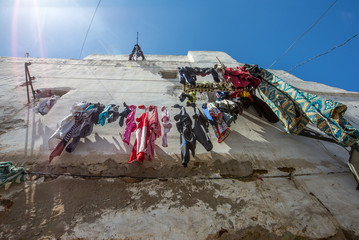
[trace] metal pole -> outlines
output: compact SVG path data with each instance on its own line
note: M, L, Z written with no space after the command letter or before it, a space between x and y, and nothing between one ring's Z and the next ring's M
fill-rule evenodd
M137 33L137 45L138 43L138 31Z
M28 63L27 64L27 71L28 75L29 83L30 84L33 97L35 100L35 92L33 87L32 80L36 79L34 78L36 77L31 77L28 67L30 64L31 66L31 62L30 62Z
M28 83L28 71L27 64L29 63L25 63L25 72L26 82L27 96L28 100L28 104L30 104L29 90Z

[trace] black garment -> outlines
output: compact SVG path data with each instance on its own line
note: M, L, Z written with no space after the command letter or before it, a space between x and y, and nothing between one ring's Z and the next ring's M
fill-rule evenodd
M261 81L263 80L260 74L258 73L260 72L259 68L257 64L249 65L251 64L245 64L244 66L247 71L249 71L250 74L255 77L260 79Z
M278 122L279 120L278 116L274 113L272 109L261 99L255 95L252 96L253 102L252 104L256 111L259 115L261 117L265 117L269 122L274 123Z
M105 108L105 105L98 103L96 104L94 104L94 109L96 110L92 115L91 120L94 124L98 124L99 117L100 113L102 113Z
M226 99L224 99L220 101L216 101L215 106L221 111L223 115L223 119L230 128L230 125L233 121L234 123L238 116L238 115L242 114L243 110L241 107L241 104L236 103L233 101Z
M208 126L209 128L209 122L202 112L200 110L198 107L194 106L194 110L195 114L193 115L194 123L193 131L197 141L201 143L201 144L207 151L211 151L213 149L213 145L208 135L209 133Z
M109 118L107 120L108 123L111 123L115 121L120 117L120 113L118 111L118 106L115 106L111 108L108 113L109 113Z
M128 105L124 102L123 104L125 108L125 110L123 110L123 111L119 113L120 118L119 123L120 126L122 127L124 123L124 119L127 118L127 117L131 111Z
M138 44L135 44L131 54L129 56L129 60L131 61L135 60L134 56L136 53L136 61L138 57L142 57L142 60L146 60L145 59L143 52L141 48Z
M182 92L179 97L179 99L182 103L187 97L188 99L188 101L193 102L193 97L190 95L186 93Z
M71 128L66 134L59 144L56 147L51 153L49 157L49 162L50 164L54 157L59 156L60 156L63 150L71 138L72 138L73 134L73 133L81 124L82 123L81 120L80 121L76 121L74 125Z
M187 168L187 165L190 159L190 155L189 150L191 150L193 158L195 155L196 140L192 127L192 121L185 108L180 106L180 110L179 114L175 115L174 118L176 122L176 125L178 132L179 130L180 136L181 151L182 165Z
M66 151L69 152L73 152L77 146L81 138L84 138L88 136L92 133L94 124L91 119L92 119L92 113L93 115L96 111L96 109L91 109L82 114L81 124L79 128L74 129L73 133L72 134L72 140L66 148Z
M219 82L220 82L220 80L218 76L218 73L213 69L215 68L203 68L193 67L195 68L189 67L178 67L179 80L181 84L186 84L186 82L187 82L194 86L196 83L197 78L196 75L207 76L205 75L212 74L214 81Z
M274 123L278 122L279 120L279 118L277 116L269 106L261 99L255 95L252 95L253 103L250 99L246 98L241 98L239 97L233 100L234 101L241 101L246 109L250 106L252 105L256 111L259 116L259 117L263 117L267 119L269 122Z

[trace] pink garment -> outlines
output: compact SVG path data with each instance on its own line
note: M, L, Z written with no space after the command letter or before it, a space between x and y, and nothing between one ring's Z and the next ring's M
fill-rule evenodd
M150 111L154 110L153 111L149 121L149 140L148 145L147 152L149 156L149 161L153 161L152 160L154 157L155 140L161 136L161 126L158 115L158 111L157 106L150 105L149 110Z
M129 106L129 107L131 111L127 117L126 120L126 127L122 138L123 142L127 144L128 145L130 144L131 134L131 133L135 131L137 126L135 120L136 106L132 105Z
M161 119L164 130L164 132L162 138L162 146L164 147L168 147L167 138L167 133L170 132L171 128L172 128L172 124L170 122L170 116L166 107L164 105L161 109L162 113L162 117Z
M138 123L138 127L136 130L136 138L131 154L130 158L128 162L129 163L136 161L138 161L143 162L145 158L146 154L147 143L149 135L148 132L149 131L148 127L149 123L148 118L148 113L147 108L143 105L142 105L137 108L144 109L145 109L145 113L142 113L140 117L135 119Z

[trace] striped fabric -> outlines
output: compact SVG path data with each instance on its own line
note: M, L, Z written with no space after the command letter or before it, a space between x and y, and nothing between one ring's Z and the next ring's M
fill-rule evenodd
M347 108L346 106L335 101L326 99L322 97L298 90L281 79L262 68L260 74L263 80L259 86L258 90L263 99L267 103L282 122L285 130L290 134L295 135L300 133L310 121L317 127L328 135L334 138L337 142L343 146L348 147L358 141L359 137L359 131L352 126L344 117L344 114Z

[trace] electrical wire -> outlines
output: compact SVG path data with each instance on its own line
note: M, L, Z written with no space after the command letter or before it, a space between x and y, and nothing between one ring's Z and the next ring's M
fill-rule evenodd
M337 1L338 0L335 0L323 14L318 18L316 22L309 27L299 38L295 40L283 54L268 67L268 69L269 69L284 56L286 55L289 50L293 47L295 43L299 40L308 32L318 23L321 19L330 9Z
M82 54L85 43L87 39L88 34L90 30L92 23L96 14L98 8L102 0L99 0L98 4L93 15L89 26L84 40L82 46L80 54L79 59L81 59Z
M167 176L169 177L146 176L135 176L117 175L113 176L105 175L94 175L82 174L62 173L40 172L34 172L26 171L23 173L27 175L50 176L55 176L53 177L65 176L95 179L108 178L126 179L145 180L166 180L171 179L178 180L184 177L173 177ZM243 177L237 176L232 176L225 177L198 177L199 179L204 180L232 180L234 179L239 180L243 179L244 180L254 176ZM313 176L335 174L346 174L351 172L349 171L337 171L339 172L316 173L305 173L291 174L292 177L297 176ZM260 177L265 179L274 178L287 178L288 174L283 175L264 175Z
M288 71L288 73L292 71L296 68L312 60L314 60L314 59L327 54L334 50L335 49L344 45L348 42L354 38L359 35L359 33L355 34L355 35L351 37L343 43L334 47L328 51L324 53L320 54L305 61L297 65Z

